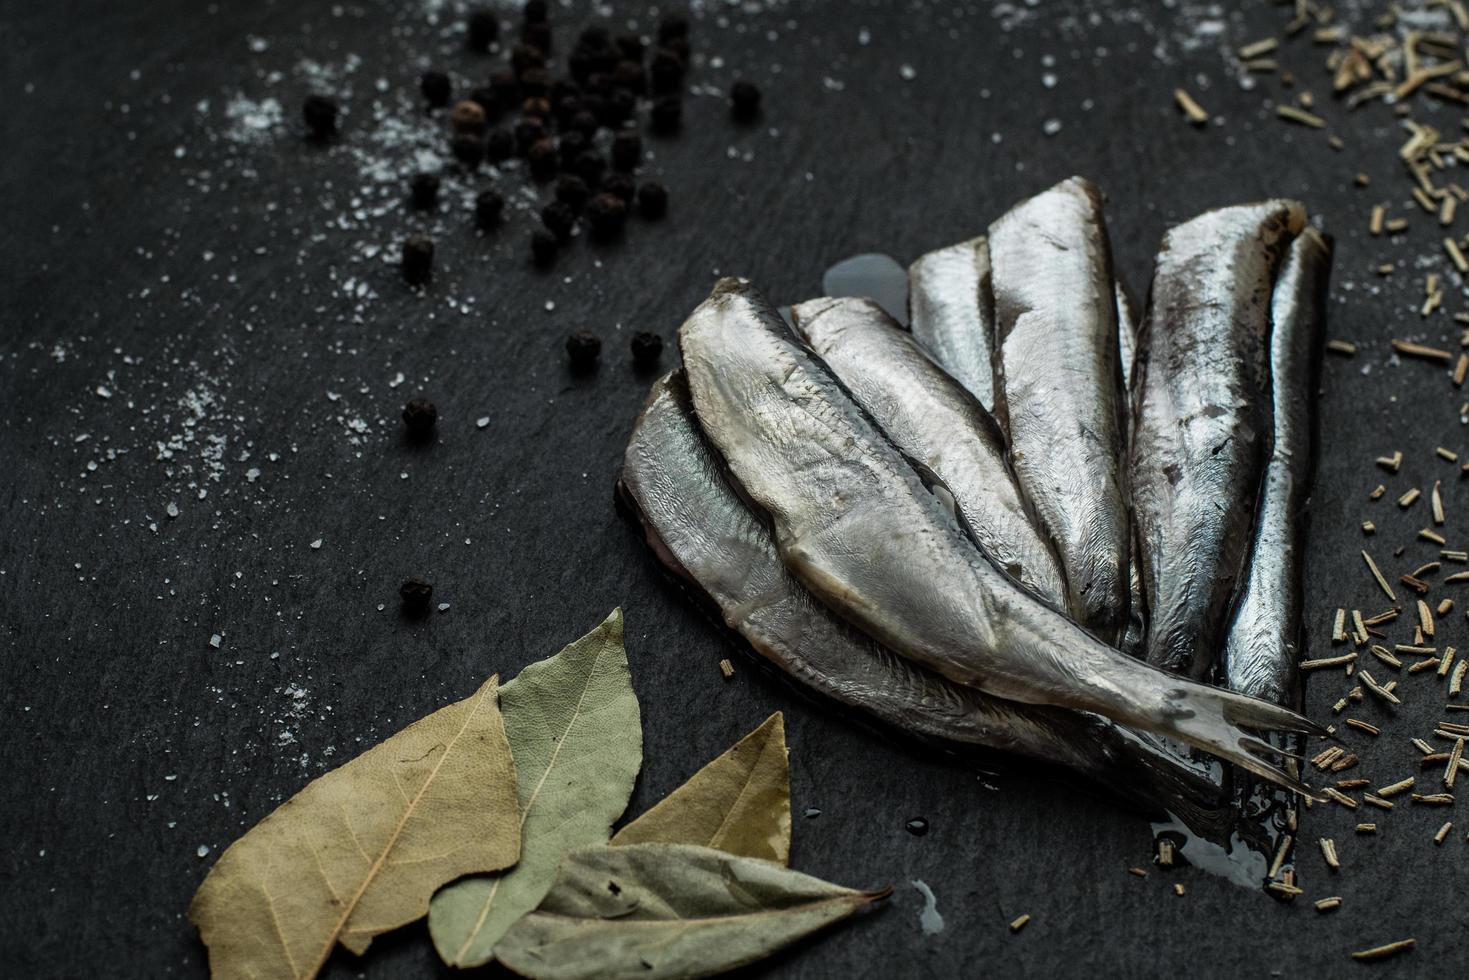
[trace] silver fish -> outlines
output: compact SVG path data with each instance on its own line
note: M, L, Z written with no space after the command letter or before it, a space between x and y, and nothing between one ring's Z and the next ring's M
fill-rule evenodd
M1011 209L990 227L989 242L995 309L995 416L1009 436L1012 467L1045 532L1056 547L1068 585L1068 605L1078 622L1111 643L1125 628L1129 603L1129 532L1125 478L1125 428L1115 287L1099 192L1086 180L1071 178Z
M1004 439L992 417L977 400L927 357L916 341L873 301L855 298L819 298L795 305L791 312L796 327L859 404L902 452L937 477L953 496L965 526L985 554L1020 583L1059 609L1065 607L1065 585L1055 556L1035 528L1006 461Z
M1302 532L1313 459L1313 392L1325 326L1325 301L1331 258L1331 246L1321 234L1308 225L1292 243L1279 273L1271 303L1272 332L1270 354L1273 443L1266 465L1248 570L1224 647L1225 676L1230 689L1287 706L1296 707L1300 698L1299 655L1303 621Z
M1135 300L1119 278L1116 283L1116 296L1119 349L1126 409L1124 415L1128 454L1130 460L1132 407L1135 397L1134 383L1139 330L1138 313ZM1135 656L1142 656L1145 650L1147 634L1146 605L1142 582L1141 558L1137 548L1132 546L1129 550L1128 582L1129 586L1128 620L1118 647Z
M1127 396L1126 403L1130 406L1133 387L1133 371L1136 358L1139 327L1139 319L1136 304L1130 292L1119 279L1115 284L1115 298L1117 314L1119 359L1122 376L1122 387ZM1124 412L1124 424L1126 424L1131 412Z
M903 731L948 743L1001 750L1071 767L1128 796L1173 809L1208 810L1219 805L1214 786L1155 744L1099 716L998 700L952 682L893 653L820 605L784 567L769 532L730 486L693 420L683 375L676 372L657 381L630 438L619 483L622 497L632 504L652 549L672 572L713 603L726 625L744 637L757 652L803 685Z
M1222 641L1231 596L1240 583L1270 440L1269 330L1272 287L1284 254L1305 223L1304 209L1296 202L1274 201L1210 211L1168 231L1157 258L1150 304L1144 327L1136 427L1133 438L1132 469L1134 516L1149 606L1148 662L1199 679L1210 673Z
M1287 709L1163 673L1106 645L1019 586L978 552L950 510L925 485L910 464L850 399L820 361L793 336L773 307L745 281L723 278L679 330L679 340L697 419L743 494L769 518L781 560L817 598L898 653L998 698L1091 711L1133 728L1178 738L1305 793L1306 787L1249 752L1270 748L1243 727L1321 733L1321 728Z
M925 254L909 266L909 318L911 331L936 362L990 410L994 401L992 357L994 346L994 313L990 285L990 261L986 238L980 237Z

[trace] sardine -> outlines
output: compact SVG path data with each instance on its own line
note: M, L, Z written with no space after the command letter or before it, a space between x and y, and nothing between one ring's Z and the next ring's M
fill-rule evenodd
M1125 394L1125 404L1130 406L1133 389L1133 373L1137 352L1139 321L1136 304L1129 291L1119 278L1115 284L1115 298L1117 314L1119 362L1122 375L1122 389ZM1124 425L1129 424L1130 410L1124 411Z
M1125 626L1129 604L1129 534L1127 510L1124 403L1119 350L1117 305L1109 246L1098 191L1084 179L1071 178L1011 209L989 228L989 243L995 310L995 416L1010 438L1011 462L1022 489L1056 549L1068 587L1068 604L1075 620L1108 642L1117 641Z
M973 395L987 411L993 408L994 392L992 357L994 346L994 312L990 284L990 261L986 238L980 237L922 255L909 266L909 318L911 331L932 358Z
M1127 451L1127 457L1130 461L1133 407L1136 392L1134 386L1139 326L1138 310L1130 292L1118 277L1116 284L1116 298L1118 322L1118 340L1123 381ZM1129 550L1128 578L1129 590L1128 620L1119 644L1121 649L1135 656L1141 656L1145 653L1147 634L1146 601L1143 590L1140 551L1132 546Z
M871 300L852 298L819 298L792 307L794 325L858 403L906 456L934 474L953 495L962 521L981 550L1012 577L1057 608L1065 608L1065 585L1055 556L1035 528L1006 461L1004 439L989 412L926 355L915 340Z
M821 601L900 654L998 698L1091 711L1133 728L1178 738L1305 793L1304 785L1250 753L1269 746L1243 728L1323 731L1291 710L1168 675L1113 649L1026 591L979 553L950 510L841 388L820 361L792 334L773 307L745 281L723 278L679 330L679 341L697 419L745 498L765 512L784 565Z
M693 419L683 374L676 372L657 381L629 440L618 490L636 513L651 547L668 569L713 605L726 625L741 635L755 651L797 681L843 705L857 709L901 731L952 745L996 749L1071 767L1126 796L1170 809L1211 810L1219 804L1214 786L1148 740L1096 715L998 700L952 682L893 653L820 605L784 567L769 532L730 485Z
M1248 569L1224 647L1225 676L1229 689L1294 708L1300 701L1299 659L1303 623L1302 530L1313 463L1314 392L1325 325L1326 292L1331 260L1330 243L1309 225L1293 242L1280 270L1271 302L1272 333L1270 343L1271 400L1273 408L1272 445L1263 480Z
M1269 338L1272 288L1284 254L1306 221L1303 208L1296 202L1272 201L1208 212L1168 231L1157 258L1150 304L1143 331L1139 402L1132 457L1134 519L1149 610L1148 661L1162 668L1198 679L1210 674L1222 643L1230 598L1240 584L1270 440Z

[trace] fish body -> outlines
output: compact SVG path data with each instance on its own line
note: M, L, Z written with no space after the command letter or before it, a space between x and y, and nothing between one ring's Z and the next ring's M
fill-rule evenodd
M825 608L785 569L769 531L731 487L694 421L683 376L676 372L656 382L627 446L619 488L636 512L651 546L668 568L715 605L723 621L772 664L815 691L908 733L960 746L991 748L1071 767L1128 796L1167 807L1201 808L1215 803L1212 786L1151 742L1099 716L990 698L898 656Z
M1135 397L1134 385L1138 343L1139 318L1135 300L1119 278L1116 283L1116 298L1118 322L1118 342L1126 409L1124 416L1129 460L1131 450L1132 408ZM1121 649L1135 656L1141 656L1145 650L1147 635L1146 601L1142 583L1141 555L1137 547L1129 548L1128 582L1129 586L1128 620L1119 644Z
M990 283L990 263L988 245L984 236L926 253L909 266L909 325L913 335L939 365L972 394L987 411L995 403L992 358L994 346L994 314Z
M1273 407L1272 444L1261 487L1251 555L1224 648L1225 678L1230 689L1294 708L1300 700L1299 663L1304 601L1302 555L1303 527L1313 461L1313 396L1325 326L1325 300L1331 260L1331 245L1316 229L1307 226L1293 242L1281 268L1271 300L1272 332L1270 343L1271 401Z
M1255 522L1255 508L1271 440L1269 345L1272 290L1283 257L1304 224L1304 210L1296 202L1274 201L1210 211L1167 232L1157 259L1149 308L1142 337L1137 415L1132 442L1132 490L1137 541L1143 557L1143 585L1149 604L1147 661L1166 670L1201 679L1210 673L1223 640L1230 598L1240 585Z
M1126 626L1129 603L1129 531L1127 510L1125 420L1116 290L1099 192L1086 180L1071 178L1013 208L991 226L988 234L995 316L995 414L1009 438L1011 464L1042 528L1055 545L1068 586L1068 606L1078 622L1109 642L1117 641Z
M981 551L1024 586L1059 609L1065 607L1065 584L1055 557L1034 526L1007 463L1003 435L984 407L925 354L917 342L871 300L820 298L792 307L794 325L841 383L901 451L939 479L952 495L962 520Z
M1179 738L1305 793L1306 787L1249 753L1266 745L1243 731L1243 727L1318 732L1322 729L1287 709L1166 675L1104 643L1025 590L978 552L953 514L846 394L813 353L794 337L771 305L746 282L724 278L678 332L696 418L744 496L767 516L783 564L823 603L899 654L997 698L1096 712L1130 727Z

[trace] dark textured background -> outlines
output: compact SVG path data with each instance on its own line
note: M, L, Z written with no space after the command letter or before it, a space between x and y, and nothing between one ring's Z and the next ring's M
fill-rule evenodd
M1307 896L1291 906L1187 868L1136 879L1124 869L1150 862L1150 828L1063 772L960 765L856 725L766 672L679 597L611 504L623 441L648 384L627 362L626 337L642 327L669 338L718 272L749 275L780 302L815 293L826 265L855 251L886 250L902 260L976 232L1013 201L1075 171L1102 185L1120 270L1143 292L1152 249L1166 226L1204 208L1278 193L1301 196L1339 241L1330 332L1364 348L1324 371L1324 445L1309 534L1312 653L1320 656L1334 605L1381 606L1357 554L1376 454L1402 447L1409 457L1391 492L1458 471L1430 451L1463 446L1456 393L1434 367L1390 363L1390 335L1453 343L1447 315L1420 322L1415 255L1437 256L1437 231L1426 218L1401 242L1366 236L1366 209L1379 198L1410 214L1389 112L1330 105L1319 50L1297 38L1280 56L1319 96L1348 149L1273 118L1278 78L1243 90L1226 50L1280 28L1289 12L1266 2L1229 14L1218 37L1197 31L1207 4L1082 4L766 4L695 18L696 85L749 75L768 91L762 125L737 130L716 97L691 98L684 135L657 143L654 168L672 187L672 215L609 248L573 247L550 275L524 262L530 215L516 212L501 234L479 239L459 212L441 219L439 275L423 297L402 287L390 265L351 260L357 240L390 241L419 222L394 208L350 232L333 225L356 187L353 117L329 152L299 140L300 59L362 58L348 106L358 118L374 78L401 92L429 62L477 76L485 70L420 3L9 3L0 8L0 393L0 621L5 800L0 805L0 969L12 976L203 976L205 955L183 913L218 851L308 780L425 713L557 649L622 604L645 727L647 760L630 810L637 813L775 709L787 711L795 810L821 809L795 825L794 866L847 884L897 887L888 905L767 966L777 976L1192 976L1462 975L1469 963L1461 887L1468 819L1440 849L1429 838L1448 813L1401 805L1368 840L1339 807L1307 812L1299 870ZM1408 734L1426 734L1439 699L1424 693L1394 721L1370 703L1356 712L1389 728L1362 767L1381 783L1413 770ZM437 969L421 923L381 940L363 961L337 956L331 975L418 976ZM280 98L287 120L262 146L223 140L219 107L232 92ZM1397 574L1427 558L1410 536L1427 518L1379 503L1376 553ZM409 573L427 574L451 609L417 624L398 617L395 589ZM404 445L395 414L418 391L436 399L443 415L436 445ZM583 381L566 374L561 341L583 326L608 340L600 371ZM1393 963L1359 968L1347 951L1413 934L1420 949ZM1224 121L1201 132L1180 122L1169 94L1181 82ZM931 884L948 928L922 936L913 878ZM1317 835L1336 836L1346 868L1328 873L1314 847ZM378 295L356 303L332 288L345 275L360 275ZM1341 681L1317 679L1309 706L1325 718ZM203 389L216 400L189 426L179 399ZM213 434L225 446L212 480L202 449ZM1455 133L1458 113L1443 107L1418 113ZM1319 916L1307 899L1342 894L1341 911ZM648 8L620 4L618 17L651 27ZM156 445L192 430L172 461ZM1387 282L1368 271L1387 259L1403 265ZM932 823L922 839L902 829L916 815ZM1035 920L1013 937L1005 923L1023 912ZM446 297L474 301L468 316L447 309ZM738 672L726 683L715 665L727 655ZM1444 631L1463 641L1458 612Z

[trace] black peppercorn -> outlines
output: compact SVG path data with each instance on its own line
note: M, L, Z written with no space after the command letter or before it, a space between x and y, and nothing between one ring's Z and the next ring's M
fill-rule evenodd
M663 47L677 57L686 71L690 61L691 49L687 38L671 38L663 42Z
M585 108L579 94L565 95L558 99L553 99L553 114L558 125L564 129L570 129L575 116Z
M425 210L434 208L437 203L440 187L440 180L437 175L429 173L417 173L410 179L410 195L414 207Z
M318 94L311 94L303 101L302 116L308 129L317 139L324 139L334 134L337 128L338 106L334 100Z
M428 281L431 276L434 257L434 242L426 236L415 234L403 240L401 256L401 267L404 278L410 285L420 285Z
M486 9L471 11L467 21L467 43L470 48L477 51L486 51L498 39L500 27L498 19L494 11Z
M596 68L598 59L595 53L579 46L571 52L567 59L567 67L573 79L583 83Z
M585 86L588 93L603 96L609 95L613 87L612 74L608 71L599 71L591 74L586 81Z
M677 96L662 96L655 100L651 108L649 118L652 131L661 134L667 134L675 132L680 128L682 119L682 104Z
M550 24L543 22L538 23L528 23L523 26L521 34L522 42L545 54L551 53L552 35Z
M517 152L522 155L528 154L530 147L545 137L546 133L543 122L539 118L531 117L525 117L516 122L513 130Z
M532 177L538 181L545 181L554 177L558 168L559 158L555 141L547 136L533 143L527 152L527 159Z
M609 128L614 128L632 116L636 109L637 103L637 98L630 90L619 87L613 89L611 93L604 101L599 114L599 121Z
M545 22L548 17L548 5L546 0L527 0L523 8L523 18L526 23L538 23Z
M597 115L591 108L583 108L572 117L570 125L590 139L601 126ZM588 97L583 99L584 106L591 104L596 97Z
M605 169L605 160L593 150L587 150L578 155L573 165L576 173L591 187L597 186L600 182Z
M640 368L649 368L657 362L663 349L663 339L656 334L645 331L641 331L634 334L631 339L630 346L633 359L636 366Z
M643 38L639 34L628 33L617 36L614 43L621 58L641 64L645 53L645 46Z
M542 50L531 45L522 43L516 45L512 50L510 58L511 67L517 78L521 78L529 70L545 68L545 56Z
M612 85L625 88L637 94L642 94L646 87L646 78L642 65L638 62L624 59L618 62L612 74Z
M433 591L433 585L423 580L414 578L406 580L401 586L399 591L403 612L410 617L416 618L425 615L429 610L431 603Z
M554 105L566 98L580 95L580 87L574 82L565 78L553 78L548 95Z
M508 107L515 105L519 100L519 81L513 72L506 70L501 70L492 74L489 79L489 85L501 106Z
M546 229L554 234L560 242L568 241L575 223L576 213L570 206L560 201L554 201L543 208L541 212L542 222Z
M549 100L543 96L527 97L522 103L521 114L527 116L534 116L544 121L549 119L551 115L551 105Z
M533 68L524 72L520 77L521 91L524 96L533 97L544 97L549 93L554 80L552 73L543 68Z
M662 218L666 214L668 203L668 194L666 188L660 182L650 181L642 185L638 190L637 196L640 213L646 218L655 220Z
M665 48L661 48L653 53L649 68L649 82L653 93L664 94L678 91L685 72L685 65L677 55Z
M729 93L731 116L738 121L745 122L753 120L759 113L762 93L754 83L744 80L740 80L733 83Z
M585 204L589 195L588 186L582 178L573 174L564 174L558 178L556 189L556 200L565 204L575 212L579 212Z
M425 441L431 436L438 419L438 411L434 403L422 398L417 398L408 402L402 410L402 417L405 424L407 434L413 441Z
M578 130L573 130L562 134L559 138L558 146L563 162L568 165L574 163L577 157L589 147L589 142L586 136Z
M587 205L587 216L592 236L599 241L607 241L613 239L621 232L626 220L626 205L622 198L610 193L598 193Z
M607 48L610 44L610 35L606 27L599 25L590 25L581 31L578 38L578 46L593 50Z
M624 173L612 173L603 178L600 189L605 192L613 194L622 199L624 203L631 204L635 193L635 186L633 178L629 175Z
M475 212L476 220L480 226L487 229L498 225L502 216L504 204L504 198L499 192L493 189L486 189L477 195L475 201Z
M449 77L446 73L439 71L427 71L420 78L420 90L429 105L435 107L442 107L448 104L452 91L452 85Z
M491 163L497 164L513 156L515 151L515 137L508 129L501 127L490 130L485 142L485 152L488 159Z
M486 114L484 108L476 101L466 99L455 104L450 113L449 120L454 131L463 134L477 134L482 131L486 123Z
M641 138L636 131L626 130L616 134L611 145L611 157L613 166L619 171L630 172L636 169L641 162L643 149Z
M530 237L530 247L533 261L537 266L545 267L553 263L559 248L559 241L553 233L543 228L534 230Z
M499 119L503 112L503 108L494 89L487 86L481 86L471 90L468 95L468 100L480 106L484 113L486 121L491 121Z
M657 36L660 43L665 43L676 38L687 38L689 31L689 24L687 18L681 15L670 15L663 18L658 24Z
M567 339L565 345L571 368L578 372L585 372L595 368L601 349L601 340L589 331L582 330L571 334Z
M471 170L475 170L484 159L486 154L486 142L478 136L463 134L454 137L451 143L451 150L454 156L466 167Z

